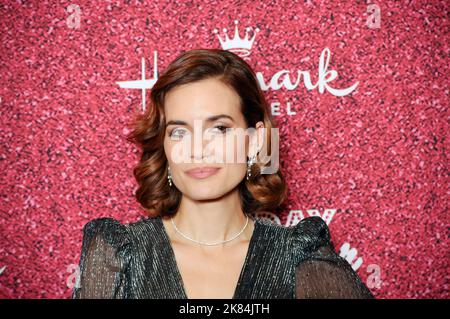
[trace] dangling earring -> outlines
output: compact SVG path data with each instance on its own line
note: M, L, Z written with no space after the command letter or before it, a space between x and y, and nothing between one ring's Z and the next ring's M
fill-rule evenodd
M168 178L167 176L168 180L169 186L172 187L172 178L170 168L168 165Z
M249 158L249 159L247 163L247 176L246 178L248 181L251 175L251 168L254 163L256 158L256 154Z

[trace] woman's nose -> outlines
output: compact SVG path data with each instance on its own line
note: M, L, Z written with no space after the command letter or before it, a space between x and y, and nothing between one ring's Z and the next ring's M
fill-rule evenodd
M211 149L211 146L207 147L212 141L210 138L209 140L207 136L201 135L203 136L194 136L194 140L190 142L192 143L191 148L191 157L193 160L200 161L204 160L205 157L209 157L214 155L212 154L207 154L207 152L212 152L214 148Z

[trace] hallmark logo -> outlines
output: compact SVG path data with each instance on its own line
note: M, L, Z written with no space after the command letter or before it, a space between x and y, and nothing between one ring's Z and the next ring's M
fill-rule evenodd
M311 72L307 70L298 70L294 72L284 69L275 73L267 80L262 72L255 72L257 81L263 91L271 90L276 91L284 88L289 91L297 89L299 85L303 82L303 86L309 91L317 89L321 95L326 91L335 96L342 97L350 94L355 90L359 83L359 81L346 88L333 88L330 83L338 78L338 72L332 69L328 70L331 54L330 49L326 47L322 51L319 59L316 83L312 79ZM223 40L218 34L218 29L214 30L223 49L228 50L242 57L248 57L253 46L256 35L260 30L256 28L251 39L248 32L252 30L249 27L244 38L240 38L237 26L238 21L235 19L235 32L234 36L231 40L226 33L224 28L225 36ZM145 79L145 59L142 57L141 66L141 80L122 81L116 82L121 88L134 89L138 89L142 90L142 108L145 112L146 105L145 98L146 94L146 90L151 89L158 79L157 52L154 50L153 79ZM290 111L289 105L288 115L292 115L296 113Z

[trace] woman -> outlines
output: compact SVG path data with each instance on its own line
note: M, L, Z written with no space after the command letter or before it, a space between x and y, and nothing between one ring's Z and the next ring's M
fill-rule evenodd
M279 169L271 172L262 168L270 168L276 151L271 145L274 124L268 105L258 84L254 72L244 60L229 51L211 49L186 51L172 62L151 90L151 107L143 114L137 117L129 138L143 149L142 159L133 172L140 186L135 194L138 201L150 215L135 223L123 224L112 218L96 218L85 225L78 280L72 298L336 298L374 298L347 262L336 254L326 225L320 217L309 217L288 228L253 216L255 212L272 210L282 204L287 194L285 182ZM238 144L244 148L245 161L240 161L233 156L239 152ZM244 143L236 143L243 138L238 132L250 128L255 129L244 136Z

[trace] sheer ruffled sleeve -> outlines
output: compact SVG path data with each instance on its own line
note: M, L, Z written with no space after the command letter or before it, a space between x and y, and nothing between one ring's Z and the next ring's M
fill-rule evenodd
M371 292L364 284L348 262L342 257L337 254L331 241L328 227L324 221L319 216L313 216L304 219L293 227L292 237L294 260L296 267L296 299L327 298L346 298L350 299L359 298L374 298Z
M129 263L131 246L126 226L112 218L99 218L90 221L83 227L83 239L77 279L72 295L72 299L84 299L91 298L106 299L125 298L126 269Z

